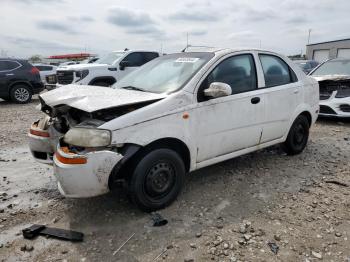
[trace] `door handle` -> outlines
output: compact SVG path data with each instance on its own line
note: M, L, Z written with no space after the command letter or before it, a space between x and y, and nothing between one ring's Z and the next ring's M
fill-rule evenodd
M299 93L299 89L295 89L293 92L294 94L298 94Z
M260 97L255 97L251 99L251 103L254 104L258 104L260 101Z
M13 76L15 74L11 73L7 73L9 74L6 74L6 76Z

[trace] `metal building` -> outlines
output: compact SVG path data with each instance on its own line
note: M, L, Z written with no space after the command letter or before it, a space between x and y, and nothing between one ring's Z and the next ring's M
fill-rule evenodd
M343 40L338 40L318 43L310 44L306 46L306 53L307 59L314 60L319 61L317 62L322 62L326 60L339 57L346 58L350 58L350 39L341 39Z

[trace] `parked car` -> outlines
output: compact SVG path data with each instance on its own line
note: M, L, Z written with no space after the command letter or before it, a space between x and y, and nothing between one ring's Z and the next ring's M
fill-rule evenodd
M57 87L73 83L81 85L108 86L112 85L126 75L148 62L159 56L159 52L151 51L123 50L125 51L118 51L112 52L99 59L93 63L59 67L57 71Z
M31 101L32 95L40 92L45 88L40 78L39 70L28 62L28 61L20 59L0 58L0 98L7 100L11 100L17 103L27 103Z
M350 117L350 59L337 58L335 59L329 60L323 63L313 71L309 75L313 77L319 82L320 94L320 116L343 117Z
M320 64L316 61L312 60L295 60L294 62L298 65L299 65L302 70L303 70L305 74L309 74L312 70L318 66Z
M54 75L56 74L57 66L45 64L34 64L34 65L40 72L41 81L45 84L43 85L47 84L47 82L46 77L50 75Z
M307 76L288 58L273 52L254 50L210 49L205 52L188 52L166 55L153 60L125 77L111 88L75 85L68 87L62 87L40 95L41 109L48 116L32 124L30 131L30 149L35 159L44 163L52 163L60 192L67 197L91 197L105 193L121 184L126 184L132 200L143 210L148 211L160 209L170 204L178 195L185 181L185 173L273 145L282 143L285 151L291 155L301 153L307 144L310 126L317 120L319 96L317 81Z

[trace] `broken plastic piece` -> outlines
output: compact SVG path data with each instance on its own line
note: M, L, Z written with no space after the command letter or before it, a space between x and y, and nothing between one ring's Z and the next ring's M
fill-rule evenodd
M69 240L74 242L78 242L83 241L84 234L80 232L75 231L56 228L51 228L44 225L39 225L35 224L30 227L26 228L22 230L23 237L27 239L32 239L39 235L48 236L56 238L63 240Z
M168 222L167 220L163 218L160 214L156 213L153 213L151 217L151 218L153 222L153 226L156 227L163 226L167 224Z
M276 243L272 242L268 242L268 245L273 253L276 254L278 253L279 249L279 247Z
M23 237L27 239L32 239L39 235L39 233L46 227L43 225L39 225L35 224L31 226L22 230Z

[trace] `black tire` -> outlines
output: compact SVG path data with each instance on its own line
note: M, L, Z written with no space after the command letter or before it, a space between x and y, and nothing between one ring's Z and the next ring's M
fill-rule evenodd
M132 201L143 211L149 212L161 209L171 204L176 199L182 188L185 177L185 166L182 159L175 151L168 149L156 149L149 152L142 157L136 166L129 182L129 195Z
M106 82L98 81L99 82L95 82L91 85L96 86L109 87L110 85L110 84Z
M305 116L301 115L299 115L295 120L293 123L289 132L286 140L282 145L283 150L289 155L295 155L300 153L303 151L307 144L309 135L309 130L310 126L308 120Z
M11 88L10 95L12 101L17 103L22 104L28 103L31 101L32 97L32 93L29 87L25 85L19 84Z

